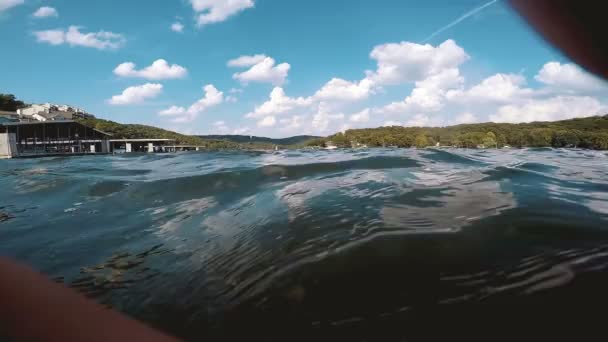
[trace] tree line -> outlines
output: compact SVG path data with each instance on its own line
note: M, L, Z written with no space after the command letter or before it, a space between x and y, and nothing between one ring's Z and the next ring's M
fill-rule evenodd
M12 94L0 94L0 111L7 111L14 112L21 108L27 106L24 102L19 100Z
M309 141L307 146L325 146L331 143L339 147L349 147L363 144L372 147L392 146L401 147L423 147L439 145L466 148L498 148L506 146L519 147L553 147L557 148L568 147L604 150L608 149L608 115L551 122L538 122L518 124L494 123L467 124L447 127L404 127L398 126L363 129L353 129L338 133L328 137Z

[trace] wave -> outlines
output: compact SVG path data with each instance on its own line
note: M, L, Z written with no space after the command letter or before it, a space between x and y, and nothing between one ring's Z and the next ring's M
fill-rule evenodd
M181 153L161 155L147 154L76 158L47 158L0 163L0 252L32 265L99 301L186 339L236 339L243 330L262 340L292 339L294 330L304 339L376 339L385 332L404 338L423 324L449 324L454 320L481 320L519 307L550 315L541 308L551 303L542 298L560 299L557 294L604 296L585 279L596 279L604 285L608 251L608 181L604 156L578 150L522 150L391 149L387 150Z

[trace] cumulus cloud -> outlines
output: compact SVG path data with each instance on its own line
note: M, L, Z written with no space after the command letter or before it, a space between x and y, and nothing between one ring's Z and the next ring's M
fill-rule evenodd
M371 52L370 57L377 61L377 70L373 72L368 71L368 78L380 85L395 85L419 81L427 78L432 75L440 73L446 69L452 69L458 67L470 58L463 48L457 45L455 41L451 40L447 40L436 47L429 44L422 45L410 42L390 43L377 46Z
M217 121L212 124L214 133L217 134L228 134L230 130L225 121Z
M175 116L180 115L185 113L186 109L183 107L175 106L175 105L159 112L159 115L164 116Z
M315 93L314 97L319 100L329 101L327 100L342 101L356 101L366 99L370 94L372 90L373 84L369 79L364 79L358 82L352 82L338 78L333 78Z
M56 9L52 7L44 6L42 7L41 7L33 13L33 16L37 18L56 17L58 17L58 13Z
M258 54L259 55L254 55L250 56L246 55L238 57L239 58L233 59L228 61L227 66L232 67L250 67L259 63L265 60L267 57L266 55Z
M312 98L305 98L301 97L293 98L286 96L282 87L275 87L270 94L269 100L265 102L261 105L255 108L255 110L245 115L248 118L261 118L267 116L273 116L286 113L297 108L312 105Z
M505 74L499 73L485 79L478 84L465 91L453 91L447 94L449 99L456 102L498 102L509 102L518 99L526 98L533 95L534 91L529 88L524 88L527 83L524 76L515 74Z
M182 33L184 29L184 25L183 24L179 22L174 22L170 27L170 28L173 32Z
M267 116L262 119L258 121L257 125L259 126L257 127L273 127L276 123L276 118L273 116Z
M369 121L370 119L370 110L371 109L367 108L357 113L351 115L349 119L351 122L358 123L365 123Z
M66 44L73 46L89 47L101 50L106 50L117 49L121 47L125 44L126 40L123 35L111 32L103 31L87 33L80 32L81 27L75 26L70 26L67 31L60 29L33 32L38 42L47 43L53 45L61 45Z
M382 126L387 127L398 126L402 126L404 125L400 122L391 120L392 121L387 121L382 124Z
M117 66L114 70L114 74L115 74L121 77L131 77L142 78L150 80L156 80L175 79L184 78L187 74L187 69L177 64L170 65L165 59L158 59L152 63L152 65L140 70L136 70L136 64L129 62L123 63Z
M143 85L129 87L124 90L122 94L113 96L108 102L113 105L124 105L139 104L143 102L148 99L154 98L161 94L163 87L161 84L148 83Z
M258 128L272 135L277 125L283 134L328 134L353 127L376 127L382 125L415 126L441 126L491 121L506 122L520 122L554 120L608 113L607 98L604 85L574 65L551 62L545 64L535 77L541 86L530 86L524 74L502 73L491 75L477 83L468 84L459 67L471 57L455 41L448 40L438 46L424 45L409 42L393 43L376 46L370 55L377 63L376 71L367 71L364 78L355 82L337 77L332 78L310 96L292 97L286 95L283 87L275 87L266 101L247 114L247 118L257 119ZM392 95L396 90L389 85L413 85L403 100L352 112L355 102L366 100L379 93ZM233 67L252 67L261 63L268 57L264 55L241 56L227 63ZM343 112L354 113L346 117Z
M34 33L36 37L38 42L44 42L53 45L60 45L65 43L65 32L62 30L47 30L45 31L39 31Z
M530 100L521 105L507 105L500 107L496 113L490 116L490 120L496 122L508 122L512 123L542 121L551 121L560 120L577 117L583 117L596 115L604 113L608 108L600 103L600 101L592 97L586 96L557 96L552 98Z
M476 115L472 113L468 112L466 112L458 115L448 123L451 125L468 124L477 122L479 121Z
M251 129L248 127L241 127L233 130L233 134L238 135L245 135L251 132Z
M535 77L536 80L549 86L557 88L564 91L575 92L585 92L608 91L608 87L606 83L587 73L578 66L574 64L563 64L553 61L545 64Z
M234 67L250 67L249 69L243 72L238 72L233 75L234 79L239 81L245 85L251 82L264 83L269 83L276 86L280 86L285 83L291 66L287 63L283 63L276 65L276 61L272 58L264 55L256 55L252 56L243 56L229 61L227 66Z
M185 123L194 121L200 113L204 112L210 108L214 107L220 104L224 101L224 93L220 91L211 84L203 86L204 93L204 97L199 100L186 109L186 108L178 106L172 106L158 113L161 116L171 117L171 121L175 123Z
M312 127L318 132L322 133L326 133L332 121L336 121L343 120L346 116L342 113L335 113L330 110L326 104L320 102L317 113L313 115L312 122Z
M0 12L4 11L16 6L20 5L24 3L24 0L0 0Z
M255 4L253 0L190 0L193 10L198 14L197 21L198 25L200 26L224 21L230 17L246 9L252 8Z
M283 125L282 130L285 131L293 131L299 129L303 126L303 117L299 115L295 115L289 118L281 119L280 122Z
M440 118L435 115L431 115L423 113L417 113L405 121L404 126L411 127L422 127L441 126L442 122L441 118Z
M449 91L461 88L464 82L464 78L460 74L459 70L455 68L450 68L415 83L416 87L412 91L410 95L400 102L394 102L380 109L381 113L402 113L400 114L419 112L435 112L441 110L445 104L445 99Z

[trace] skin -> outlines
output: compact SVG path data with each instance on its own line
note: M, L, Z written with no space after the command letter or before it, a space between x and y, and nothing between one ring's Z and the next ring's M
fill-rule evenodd
M596 0L510 0L511 6L535 29L549 42L560 49L575 62L596 75L608 80L608 42L605 38L606 29L605 2Z
M65 287L51 281L44 276L29 268L6 259L0 259L0 319L0 331L19 340L36 341L86 341L90 342L105 341L139 341L168 342L177 340L152 329L117 312L109 310Z

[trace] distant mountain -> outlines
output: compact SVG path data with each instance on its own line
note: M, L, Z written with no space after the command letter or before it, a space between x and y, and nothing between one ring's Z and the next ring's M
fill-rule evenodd
M258 143L280 145L293 145L303 143L311 140L321 138L316 136L303 135L299 136L287 137L289 138L276 139L264 137L251 136L239 135L203 135L198 137L209 140L221 140L238 143Z

